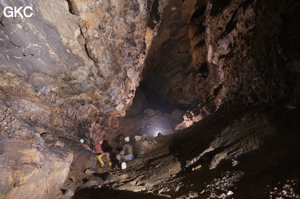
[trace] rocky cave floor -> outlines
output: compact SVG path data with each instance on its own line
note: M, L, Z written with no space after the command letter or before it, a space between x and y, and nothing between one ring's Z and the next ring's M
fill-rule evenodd
M189 128L183 131L170 135L156 138L159 144L142 158L138 158L131 162L132 166L124 170L111 169L107 170L99 168L95 173L70 173L69 177L62 188L62 193L55 198L69 198L73 195L71 190L75 190L74 199L93 198L211 198L300 198L300 169L300 105L299 101L292 104L281 103L259 107L247 107L238 106L233 110L223 106L215 113Z

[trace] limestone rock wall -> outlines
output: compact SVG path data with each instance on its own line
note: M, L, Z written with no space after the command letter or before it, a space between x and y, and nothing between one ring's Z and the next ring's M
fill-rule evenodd
M206 115L213 113L219 106L227 102L240 103L251 105L274 102L279 99L288 98L299 94L299 59L295 57L299 54L299 24L295 22L299 15L296 11L299 7L299 2L292 0L285 2L272 1L240 0L217 1L211 0L186 1L169 1L168 5L165 7L161 25L150 49L146 62L146 67L144 73L144 78L148 85L166 99L175 104L191 108L192 112L187 114L187 121L192 118L189 122L198 121Z
M171 102L177 104L188 106L193 103L196 98L194 76L194 71L192 63L191 48L189 33L189 25L191 17L193 14L196 1L194 0L190 0L184 1L177 0L173 1L167 1L166 5L163 10L163 13L157 35L154 39L145 62L146 66L143 72L143 78L148 83L149 87L156 91L160 95Z
M67 115L74 119L85 119L89 117L90 112L97 114L105 114L124 115L126 109L131 103L136 88L139 82L144 58L146 53L145 36L147 25L148 11L147 2L139 1L104 2L86 1L59 1L19 1L9 1L1 4L1 11L6 5L15 6L31 6L34 10L34 16L27 18L8 18L1 14L1 65L2 77L1 86L7 93L18 94L35 97L54 106L63 107ZM13 82L2 74L13 75L19 86L13 86ZM74 106L78 106L77 110L72 110Z
M0 185L0 198L50 198L60 191L59 188L67 177L70 169L79 170L92 166L96 161L93 153L86 153L85 149L79 145L78 139L83 138L90 139L90 131L92 122L100 117L107 121L110 117L123 116L130 105L135 94L135 90L139 83L144 60L146 55L146 43L151 40L155 32L147 31L148 21L152 7L152 1L131 0L113 1L73 0L64 1L58 0L49 1L39 0L8 0L0 2L0 133L1 140L0 165L1 174ZM6 6L16 7L29 6L33 8L33 16L28 18L19 16L11 18L4 16L4 10ZM53 140L45 140L40 136L46 133L53 136ZM63 137L72 141L62 141Z
M3 100L1 100L1 140L1 149L0 158L1 162L0 169L1 176L0 181L0 198L29 198L29 196L44 197L51 197L59 190L59 186L63 183L67 176L73 159L73 155L70 151L50 150L46 148L40 134L32 126L16 116L14 114L13 110L3 105L2 106Z

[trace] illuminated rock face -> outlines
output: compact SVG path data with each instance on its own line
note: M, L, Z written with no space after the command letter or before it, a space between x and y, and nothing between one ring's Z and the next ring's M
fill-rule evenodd
M145 36L147 28L147 20L148 12L146 2L138 1L106 2L84 1L56 1L29 1L25 4L34 8L34 15L29 18L9 18L2 16L1 29L1 55L2 87L6 93L34 97L55 107L63 108L65 113L73 119L86 119L92 114L124 115L126 109L131 103L136 88L139 83L141 73L146 52ZM24 5L23 1L8 1L8 3L1 5L1 10L7 5L19 7ZM14 75L14 81L5 77ZM18 83L18 86L11 86ZM76 105L77 110L73 111Z
M122 116L130 105L134 96L135 90L139 83L144 60L146 55L146 41L152 37L153 32L146 35L149 11L151 7L151 2L136 0L113 1L73 0L66 1L56 0L52 1L34 0L9 0L0 2L1 17L0 22L0 90L1 110L0 114L1 138L0 167L1 171L0 190L0 198L29 198L50 198L55 195L66 178L70 169L81 170L94 163L89 154L80 155L78 141L87 132L83 132L77 127L84 122L91 121L100 116L109 115ZM4 16L3 11L6 6L16 7L29 6L33 9L33 16L28 18L18 16L14 18ZM44 141L40 135L45 132L55 137L54 141ZM69 145L64 142L55 143L59 137L66 137L74 141ZM80 166L72 165L73 161L88 163Z

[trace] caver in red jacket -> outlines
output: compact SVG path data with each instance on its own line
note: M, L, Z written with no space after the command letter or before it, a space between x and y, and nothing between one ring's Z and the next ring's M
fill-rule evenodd
M103 141L103 139L99 139L99 140L95 147L95 151L98 155L100 153L105 155L109 163L110 162L111 162L110 158L110 154L108 152L104 152L101 145L102 145Z

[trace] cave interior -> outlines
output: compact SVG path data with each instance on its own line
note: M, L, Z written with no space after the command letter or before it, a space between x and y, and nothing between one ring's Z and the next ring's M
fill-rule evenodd
M128 198L176 198L180 199L195 198L223 199L272 198L300 198L300 22L300 2L296 0L277 1L273 0L140 0L107 1L82 0L7 0L0 3L0 199L31 198L67 199ZM128 136L133 147L133 160L126 161L126 168L122 169L117 157L124 145ZM32 16L7 16L7 7L20 8L31 7ZM97 159L95 148L99 140L103 139L102 150L109 154L112 165L108 165L109 160L105 156L104 167Z

